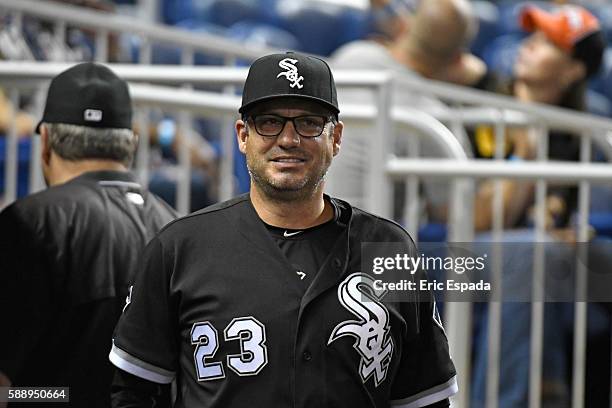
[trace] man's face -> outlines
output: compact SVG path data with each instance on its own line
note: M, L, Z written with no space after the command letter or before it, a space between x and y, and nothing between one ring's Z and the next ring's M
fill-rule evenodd
M339 151L343 125L340 121L335 125L326 119L323 131L318 137L304 137L299 135L292 122L287 121L281 133L277 136L262 136L257 131L252 117L269 114L292 118L307 115L319 115L330 117L330 111L317 103L291 98L282 98L260 104L249 112L246 125L241 119L237 121L236 126L239 148L246 155L247 165L252 181L252 185L271 198L282 200L292 200L311 196L317 189L322 188L322 182L333 158Z
M569 54L564 51L549 40L543 32L536 32L529 37L521 44L517 58L514 67L514 73L517 79L531 83L554 86L564 86L562 79L572 74L571 68L574 62ZM572 76L567 80L577 79Z

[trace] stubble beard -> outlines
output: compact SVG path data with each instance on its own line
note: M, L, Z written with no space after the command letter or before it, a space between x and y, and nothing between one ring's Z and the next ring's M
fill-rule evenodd
M303 200L312 196L322 186L328 171L330 163L326 163L322 169L317 173L312 173L308 174L298 183L286 183L266 176L264 171L258 171L259 167L254 165L247 160L247 168L252 181L262 193L270 199L276 201L287 202Z

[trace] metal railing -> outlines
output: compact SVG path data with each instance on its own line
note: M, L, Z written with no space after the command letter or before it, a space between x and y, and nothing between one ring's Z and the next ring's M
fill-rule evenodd
M536 181L536 235L543 236L545 229L543 212L548 181L563 181L579 184L578 238L586 242L590 182L612 182L612 165L589 163L591 142L596 134L603 134L602 145L606 145L612 126L612 120L542 105L525 105L508 98L445 84L400 79L378 72L337 71L335 75L338 88L365 87L374 92L373 105L355 105L341 106L341 119L347 122L347 130L354 126L368 126L376 137L369 143L364 193L366 209L390 217L391 179L404 178L416 186L422 178L437 177L453 180L449 214L449 241L471 241L475 232L471 218L472 206L469 201L473 180L481 178L527 179ZM135 104L140 107L155 106L207 116L222 116L231 121L235 117L240 98L233 94L223 94L137 83L141 81L164 84L183 84L240 86L247 72L239 68L207 68L113 65L111 69L131 82L130 87ZM503 152L496 152L497 161L485 162L470 160L450 131L434 117L451 124L494 123L497 146L502 146L506 127L512 125L530 126L538 130L538 162L524 162L518 166L501 161ZM458 371L460 384L469 384L470 362L470 304L450 302L446 310L447 332ZM64 69L68 65L31 63L0 63L0 82L10 90L11 100L19 100L19 89L39 85ZM413 128L424 130L438 141L447 160L429 160L395 157L390 150L392 135L396 126L408 135ZM487 110L451 109L442 113L427 113L393 107L391 103L392 87L405 86L410 92L430 94L452 103L488 106ZM581 131L581 163L546 162L547 142L546 134L549 127ZM541 376L542 303L533 302L533 310L531 375L530 382L530 408L537 408L540 403L539 384ZM586 315L585 305L577 302L574 377L574 408L581 408L584 395L584 362ZM491 326L489 378L493 379L489 385L487 407L496 407L499 352L499 324ZM14 199L14 177L16 173L16 135L11 132L6 161L7 195ZM495 189L493 235L503 237L503 208L500 204L500 189ZM469 407L468 387L464 387L453 403L458 407ZM222 165L221 182L231 187L231 168ZM490 316L499 318L499 306L492 302ZM223 140L233 141L233 131L223 135ZM584 288L585 282L579 282L579 288ZM409 228L416 232L417 224Z
M95 32L95 61L104 62L108 60L108 34L113 32L134 34L142 38L143 44L140 54L140 63L150 63L151 51L151 45L155 43L170 44L180 46L184 51L184 59L192 59L195 52L202 52L211 55L224 57L227 63L232 63L237 58L252 60L260 56L273 51L273 49L262 47L248 48L237 42L215 35L201 32L195 33L158 24L144 22L131 17L53 2L30 0L0 0L0 11L12 12L19 20L24 14L54 23L54 32L59 39L64 38L67 25L83 28Z
M154 44L174 45L181 50L180 61L182 65L193 65L196 53L222 57L225 65L235 65L238 59L250 61L276 50L258 45L253 47L245 47L242 43L230 40L220 36L203 32L196 33L159 24L145 22L126 16L48 1L32 0L0 0L0 12L12 14L13 22L20 33L24 16L33 17L53 24L53 35L57 44L64 44L68 26L75 27L94 33L94 61L105 62L109 60L109 33L131 34L140 38L137 63L142 64L151 64ZM190 194L189 177L180 177L177 188L177 200L180 211L185 213L189 207L184 198ZM185 176L190 170L190 156L187 143L182 143L177 153L181 161L181 171ZM147 143L149 136L145 129L147 113L144 109L136 114L141 130L141 140ZM147 159L145 155L140 154L138 162L140 166L139 173L142 178L146 178ZM220 197L227 197L231 195L231 184L226 181L220 185ZM181 114L179 121L184 129L189 129L192 121L188 114ZM233 165L232 158L227 156L220 164L222 168L231 169ZM234 94L234 88L229 86L224 89L227 94ZM40 176L35 176L33 184L42 183ZM16 148L11 140L7 147L12 150ZM224 128L231 128L231 122L225 121ZM189 139L191 132L187 131L184 138ZM226 141L225 149L230 149L231 145ZM66 55L58 55L59 59L65 59ZM14 193L9 190L9 198ZM131 66L136 71L138 66Z

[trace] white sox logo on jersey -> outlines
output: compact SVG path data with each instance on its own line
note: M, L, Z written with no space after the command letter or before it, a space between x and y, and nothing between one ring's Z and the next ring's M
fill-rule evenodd
M340 285L338 289L338 298L342 305L360 319L345 321L337 325L332 332L327 345L343 336L352 336L356 338L354 347L361 356L359 372L364 383L373 375L376 387L385 380L391 358L393 353L394 345L389 333L390 329L389 322L389 314L386 308L380 301L387 292L376 292L373 288L374 279L368 275L361 273L354 273L347 277Z
M297 59L285 58L279 62L278 66L286 71L282 72L277 75L277 78L284 76L287 80L291 82L290 86L293 88L297 86L299 90L304 87L300 82L305 78L299 75L297 67L294 65L299 62Z

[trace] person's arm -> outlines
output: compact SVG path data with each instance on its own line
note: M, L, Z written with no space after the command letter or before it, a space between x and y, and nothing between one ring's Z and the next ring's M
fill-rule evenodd
M127 303L116 327L109 359L118 369L113 382L112 395L113 407L150 407L153 400L166 401L165 395L175 377L178 357L178 346L176 342L177 325L175 307L169 292L172 265L171 250L166 251L158 235L147 245L141 258L142 268L139 272Z
M503 226L507 228L515 226L517 222L526 211L533 199L534 185L530 182L524 182L512 180L501 180L501 186L504 218L503 221ZM495 193L495 181L491 180L487 180L480 184L476 195L474 205L474 223L476 232L491 229L493 222L493 209ZM516 164L520 166L520 161L532 159L535 155L535 147L531 141L526 129L510 129L508 137L513 146L513 152L510 160L517 162Z
M111 406L114 408L169 408L171 405L170 391L171 387L170 384L158 384L133 375L120 369L116 369L111 388Z
M488 74L487 66L480 58L468 52L464 52L458 56L456 60L445 69L442 74L442 80L448 82L459 85L477 88L484 86L483 82Z

